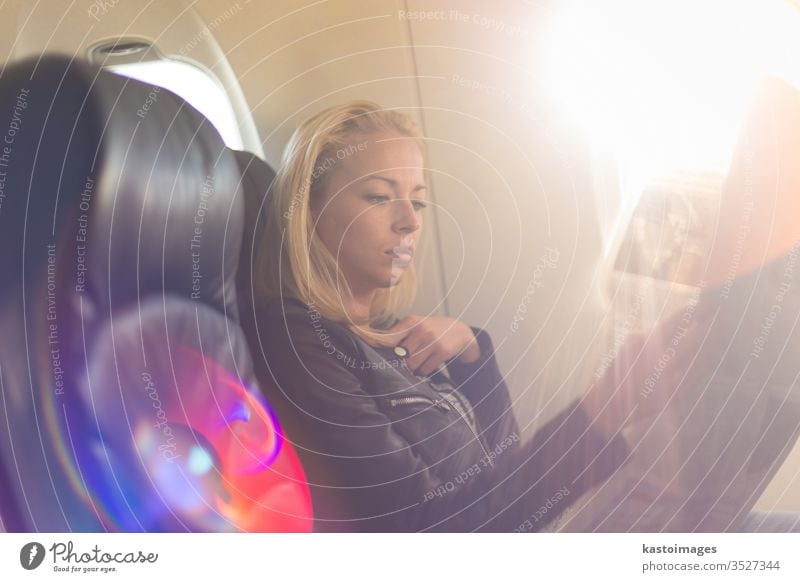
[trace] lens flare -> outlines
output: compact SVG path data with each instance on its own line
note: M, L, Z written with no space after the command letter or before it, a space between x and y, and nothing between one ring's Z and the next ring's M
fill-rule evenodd
M234 373L194 348L178 346L171 351L172 371L147 371L133 376L122 365L124 376L116 381L104 359L90 371L86 387L72 392L76 397L60 411L56 408L50 387L43 388L41 395L50 432L57 441L58 458L73 487L110 531L311 531L313 514L305 473L290 443L286 441L276 417L258 390L243 384Z

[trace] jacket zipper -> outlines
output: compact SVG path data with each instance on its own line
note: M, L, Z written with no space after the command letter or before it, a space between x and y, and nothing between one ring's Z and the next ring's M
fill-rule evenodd
M409 396L395 399L390 399L390 405L394 407L405 404L420 403L424 403L439 407L445 410L450 410L451 406L446 402L444 398L436 400L434 400L424 396Z
M435 400L422 396L409 396L395 399L390 399L390 405L394 407L405 404L420 403L425 403L433 405L446 410L456 409L455 410L481 447L490 466L495 467L488 452L483 442L466 417L458 408L447 403L445 397Z
M459 409L458 407L453 407L462 419L467 427L473 435L475 439L481 447L485 455L490 467L495 467L488 452L483 442L466 417Z

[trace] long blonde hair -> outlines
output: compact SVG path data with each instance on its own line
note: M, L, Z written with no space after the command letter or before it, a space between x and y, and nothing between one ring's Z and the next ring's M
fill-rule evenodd
M266 297L286 296L298 299L327 319L343 324L372 345L388 345L393 344L379 329L387 326L412 304L416 290L416 276L413 263L409 265L400 281L392 287L379 289L371 306L369 321L354 321L345 314L337 288L349 295L350 290L334 256L314 232L310 204L312 197L320 195L326 183L325 160L336 159L336 152L348 145L354 135L393 131L416 140L425 160L426 152L424 140L414 121L406 114L382 108L374 102L358 100L323 110L305 121L296 129L285 149L267 201L267 221L256 260L256 288Z

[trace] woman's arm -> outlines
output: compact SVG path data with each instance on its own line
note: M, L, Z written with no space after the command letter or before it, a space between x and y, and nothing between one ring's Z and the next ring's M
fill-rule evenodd
M506 505L496 509L495 517L483 527L488 531L539 531L568 506L593 487L611 477L629 458L629 448L621 434L609 439L594 429L580 402L576 400L537 431L533 438L523 444L514 456L500 459L499 472L506 474L506 479L498 489L498 497L505 499Z
M563 411L545 425L515 453L512 463L517 465L504 468L514 475L526 475L537 474L539 498L548 499L566 487L570 492L570 503L594 485L610 477L628 459L629 449L621 434L609 434L593 422L577 398ZM518 431L517 422L513 418L508 389L499 370L491 337L484 329L472 327L480 347L480 357L473 363L450 361L447 371L459 390L469 399L482 426L486 427L487 437L500 440L512 430ZM538 530L558 512L551 512L536 522ZM510 514L524 512L519 505L531 505L525 501L519 501L509 510ZM505 487L517 491L517 495L526 488L513 483ZM502 418L512 419L513 429L503 425ZM502 427L497 433L491 430L493 426Z
M491 450L511 434L519 436L520 430L514 413L509 391L499 370L494 354L495 350L488 332L478 327L470 327L477 341L480 353L475 361L465 363L455 358L448 362L447 369L450 379L458 390L469 400L483 435Z
M439 475L436 466L416 453L409 442L395 430L391 419L382 413L359 379L336 354L338 350L349 352L352 340L332 323L327 330L314 326L307 313L282 311L279 307L261 315L259 323L267 359L259 364L259 378L271 404L276 408L279 420L299 455L311 488L317 530L346 531L470 531L483 529L514 530L521 512L538 508L555 492L550 490L555 481L561 487L568 474L555 479L540 475L570 467L573 455L559 461L547 445L536 451L525 445L526 460L511 462L512 453L499 455L494 467L482 466L461 483L454 483L454 475ZM442 458L454 452L442 450ZM436 491L445 491L442 495L428 495Z

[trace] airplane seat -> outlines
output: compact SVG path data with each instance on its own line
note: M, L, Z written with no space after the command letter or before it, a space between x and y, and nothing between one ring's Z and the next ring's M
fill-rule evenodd
M0 75L0 266L6 278L0 290L0 516L5 531L310 531L311 504L301 465L254 380L250 353L239 324L235 283L244 221L237 162L210 123L184 101L166 90L119 76L67 56L47 55L7 65Z
M252 277L256 269L257 248L266 226L268 192L276 175L270 165L251 152L236 150L230 150L236 161L241 174L241 189L244 211L243 233L236 287L240 312L240 323L257 358L260 354L258 331L255 327L256 311L255 282Z

